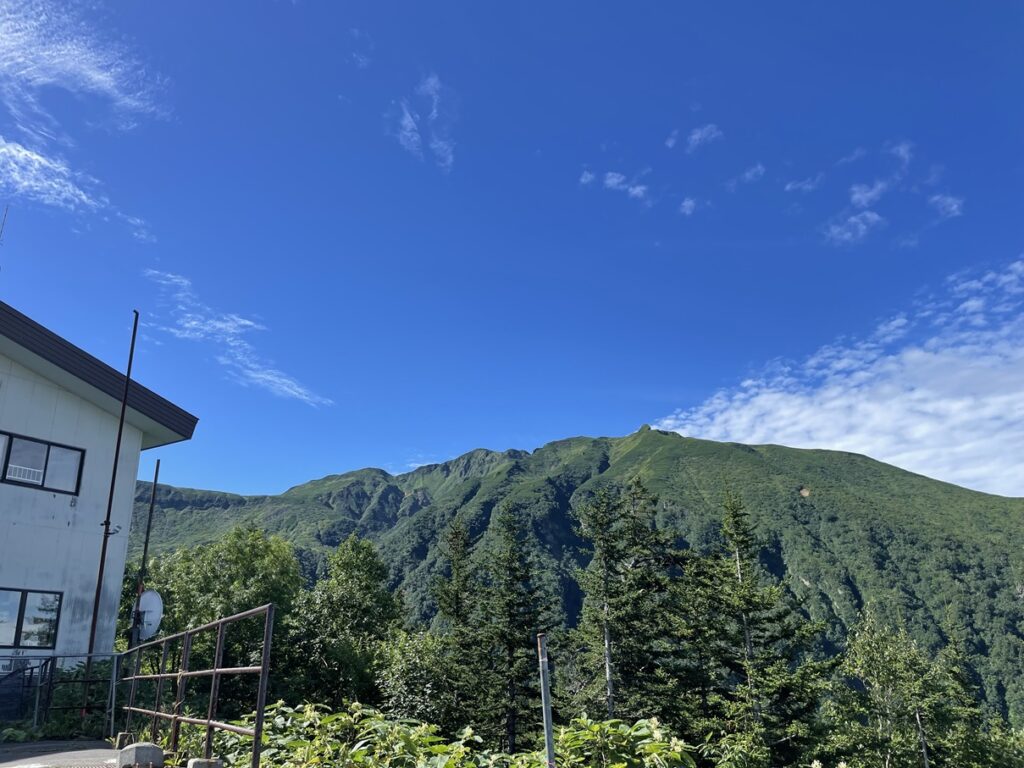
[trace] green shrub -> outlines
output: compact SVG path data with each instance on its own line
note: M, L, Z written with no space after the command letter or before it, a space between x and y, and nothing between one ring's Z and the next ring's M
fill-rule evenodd
M452 741L439 736L437 726L411 720L389 720L376 710L352 703L345 711L333 712L321 705L308 704L297 709L278 703L267 708L264 726L262 765L268 768L294 768L323 765L382 768L546 768L543 751L523 752L512 755L480 749L481 740L467 727ZM559 768L693 768L695 764L685 744L668 734L655 720L642 720L632 725L616 720L597 722L581 717L556 730L556 752ZM252 741L247 737L217 731L213 751L231 768L242 768L250 763ZM202 753L203 729L183 727L179 761ZM240 722L252 726L251 716Z

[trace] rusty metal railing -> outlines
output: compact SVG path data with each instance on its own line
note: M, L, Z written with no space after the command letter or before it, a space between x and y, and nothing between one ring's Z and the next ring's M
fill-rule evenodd
M253 737L252 768L259 768L265 707L268 683L274 612L273 603L262 606L182 632L140 644L125 653L123 659L135 654L131 674L122 678L122 682L130 682L128 701L123 708L126 713L125 732L131 732L131 720L133 713L151 718L151 738L156 742L159 721L170 721L170 751L177 753L182 723L205 727L204 757L209 760L212 756L214 730L220 730ZM259 674L254 724L252 728L216 720L220 682L224 675ZM264 620L261 662L258 666L222 667L226 628L231 624L263 615ZM210 694L206 718L186 716L182 712L189 679L211 677ZM211 668L190 669L191 652L195 636L216 631L216 642ZM139 681L156 681L153 709L137 706L136 698ZM159 672L142 675L141 668L143 652L160 648ZM174 704L170 713L161 709L165 680L176 680ZM181 641L180 654L171 659L171 647ZM168 671L169 660L176 671Z

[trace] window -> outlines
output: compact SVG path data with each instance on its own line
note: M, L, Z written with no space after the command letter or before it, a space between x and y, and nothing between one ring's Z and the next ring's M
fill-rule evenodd
M60 445L12 434L0 433L0 459L3 469L0 479L5 482L36 487L47 490L74 495L78 493L84 452L80 449Z
M0 647L51 649L55 647L62 598L62 594L54 592L0 589Z
M6 479L28 483L41 486L43 482L47 455L47 444L19 438L12 439L6 474Z
M75 449L71 449L58 446L50 446L45 475L45 486L50 489L59 490L71 493L75 492L78 483L79 469L81 461L81 452Z

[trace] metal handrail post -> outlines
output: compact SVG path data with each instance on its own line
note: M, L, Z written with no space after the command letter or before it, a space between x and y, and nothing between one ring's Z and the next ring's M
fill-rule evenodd
M262 739L264 714L268 685L271 646L274 618L274 604L268 604L266 613L261 665L254 730L254 738L252 762L252 768L259 768L262 748Z
M211 685L207 716L207 721L213 721L216 714L220 678L219 669L222 663L226 628L226 624L220 624L218 627ZM208 760L212 759L212 746L214 726L207 725L204 746L204 758Z
M116 735L116 712L117 684L120 670L121 654L115 654L112 658L112 663L110 689L108 698L109 736L113 739Z
M169 649L167 640L166 638L162 644L161 662L160 660L159 671L161 675L165 672ZM157 680L154 710L159 712L161 703L163 683L163 676ZM157 724L158 718L153 717L151 728L151 740L154 744L157 739Z
M192 633L186 633L183 640L182 657L177 680L175 704L171 721L171 734L170 749L171 753L177 753L181 722L180 720L187 684L192 641Z
M131 733L131 720L135 704L137 685L137 680L141 667L142 652L136 649L127 653L135 652L135 660L132 677L130 683L128 704L125 708L126 712L125 729L125 733Z
M36 678L35 699L33 717L33 728L37 728L39 725L39 711L40 699L43 677L42 670L46 662L44 661L39 668L40 672Z

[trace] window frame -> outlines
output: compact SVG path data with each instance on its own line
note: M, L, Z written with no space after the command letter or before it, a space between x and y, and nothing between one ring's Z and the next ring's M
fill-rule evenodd
M86 455L85 449L0 429L0 434L6 437L7 441L0 459L0 482L7 484L49 492L73 496L79 496ZM15 438L45 445L46 453L43 470L43 481L39 484L7 478L7 474L10 458ZM79 452L80 457L74 490L70 491L46 486L46 475L49 464L50 450L53 447Z
M20 598L15 626L14 644L0 644L0 649L35 650L52 650L56 648L63 606L64 593L61 591L38 589L0 587L0 591L19 593ZM54 628L52 644L44 646L40 645L25 646L20 644L27 601L29 594L35 594L56 595L58 599L57 611L54 620Z

